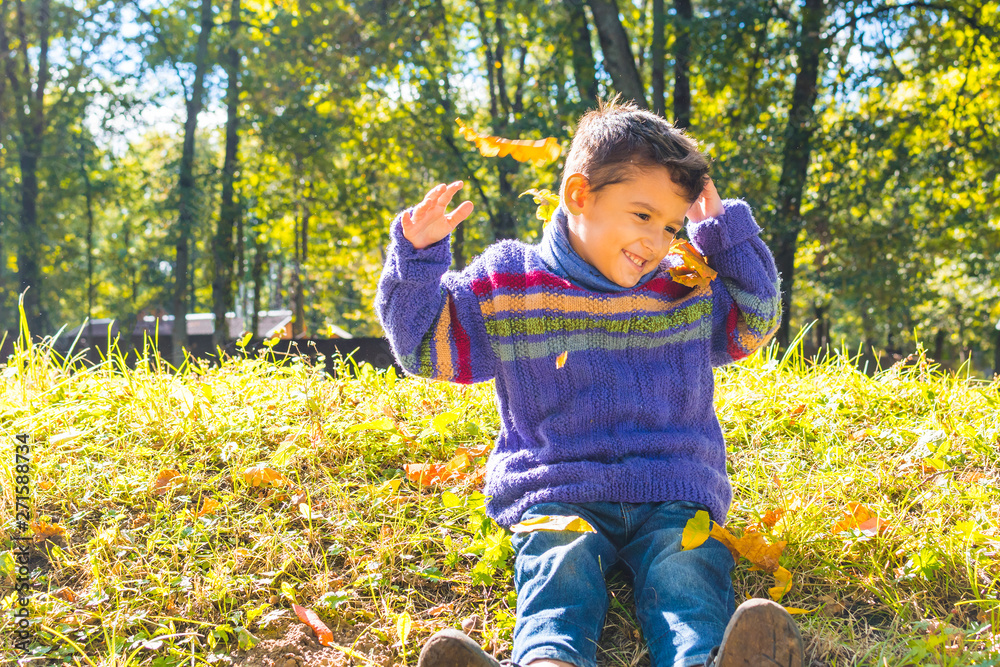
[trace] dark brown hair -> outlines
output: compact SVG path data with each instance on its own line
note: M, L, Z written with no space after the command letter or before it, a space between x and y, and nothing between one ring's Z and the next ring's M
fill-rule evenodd
M681 195L691 202L697 200L706 184L709 167L709 160L700 150L696 141L658 115L641 109L632 102L621 103L617 95L609 101L599 100L598 108L588 111L580 118L563 171L563 185L570 174L580 172L588 179L590 192L596 192L607 186L627 180L640 168L662 166L668 170Z

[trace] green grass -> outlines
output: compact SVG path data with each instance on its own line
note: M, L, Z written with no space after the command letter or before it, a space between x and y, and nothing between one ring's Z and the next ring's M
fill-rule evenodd
M365 655L374 664L415 664L420 645L435 630L476 614L483 622L478 639L502 656L509 655L514 613L509 536L484 516L482 496L468 482L449 489L400 482L406 462L448 461L457 446L491 443L499 427L490 384L466 387L396 377L365 366L334 379L301 360L278 365L259 358L232 360L215 369L193 362L171 375L150 362L130 371L117 354L93 369L58 356L48 344L22 345L0 375L0 460L3 507L14 507L14 434L26 432L34 439L32 501L35 518L64 527L66 534L31 545L33 664L206 665L268 636L269 613L297 602L316 611L338 634L344 654ZM792 351L782 358L773 349L717 372L717 409L728 443L734 498L728 527L736 534L760 522L768 510L788 509L767 539L788 541L781 560L795 580L781 603L808 611L798 617L812 665L1000 665L1000 564L1000 380L988 384L941 372L922 355L868 378L844 354L814 365ZM611 581L612 604L599 656L602 665L647 665L627 585L616 574ZM830 531L850 502L859 502L889 524L883 535ZM264 461L292 481L292 489L262 492L243 481L243 470ZM741 562L734 575L738 598L766 596L774 578ZM11 538L19 533L12 512L3 511L0 569L6 595L14 581ZM169 468L185 478L162 495L152 489L158 473ZM0 637L12 636L11 596L3 598ZM209 497L222 504L215 513L196 516ZM296 490L306 493L305 511L290 500ZM443 603L452 605L437 616L428 612Z

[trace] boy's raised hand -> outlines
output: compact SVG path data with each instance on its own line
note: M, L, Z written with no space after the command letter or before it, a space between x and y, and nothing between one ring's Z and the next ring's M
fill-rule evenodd
M404 237L417 249L422 249L448 236L453 229L470 215L474 207L472 201L465 201L449 214L445 212L455 193L463 187L463 181L457 181L447 185L439 184L430 190L422 201L414 208L412 218L409 211L404 212L402 220Z
M720 216L724 213L724 207L721 199L713 182L709 177L703 190L700 196L690 207L686 214L689 220L696 223L709 218L716 218Z

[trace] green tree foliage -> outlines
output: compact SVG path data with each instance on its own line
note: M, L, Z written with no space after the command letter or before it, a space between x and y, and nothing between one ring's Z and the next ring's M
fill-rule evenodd
M951 364L971 358L980 371L990 371L1000 311L1000 242L997 105L999 4L995 2L885 3L872 0L683 0L494 0L362 1L241 0L239 29L230 29L231 3L216 2L204 62L205 112L195 135L192 191L180 195L183 107L193 94L201 4L186 0L123 4L120 49L87 51L73 84L63 75L47 84L46 147L38 164L38 209L44 244L24 252L22 127L9 73L0 87L0 275L4 312L16 303L20 252L36 258L45 287L39 291L53 324L109 315L132 321L142 313L174 311L170 296L175 278L178 209L190 205L188 311L210 310L214 290L250 320L258 309L291 308L296 332L322 336L329 323L362 335L380 335L371 307L392 218L436 183L462 179L477 209L451 239L457 269L497 238L538 239L541 229L531 201L516 196L530 187L557 189L561 161L541 168L480 155L457 132L456 118L482 132L514 138L556 137L567 150L574 121L601 96L622 92L689 125L714 160L713 173L724 196L744 196L755 209L785 276L787 332L817 320L809 343L911 350L918 341ZM118 19L118 4L91 7L89 23L68 10L57 12L58 39L97 42ZM233 227L234 257L221 259L220 220L223 188L230 179L239 214ZM227 84L237 78L241 95L228 117L238 117L239 152L224 176ZM3 0L7 62L22 67L14 0ZM32 12L50 0L23 3ZM77 57L59 46L60 59Z

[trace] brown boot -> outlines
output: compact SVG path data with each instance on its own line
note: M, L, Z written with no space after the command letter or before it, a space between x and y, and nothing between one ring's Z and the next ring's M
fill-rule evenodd
M732 617L725 631L721 645L712 651L705 667L802 667L804 660L803 641L794 621L781 605L766 599L755 598L742 603Z
M418 659L418 667L497 667L516 666L508 660L498 661L483 650L478 643L459 630L451 629L445 629L435 633L425 644Z

